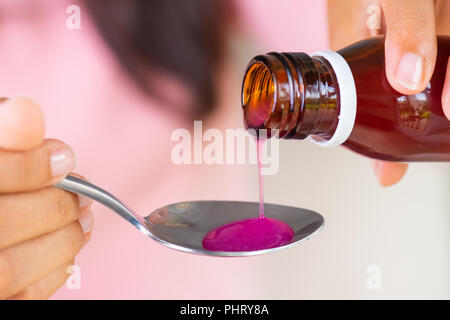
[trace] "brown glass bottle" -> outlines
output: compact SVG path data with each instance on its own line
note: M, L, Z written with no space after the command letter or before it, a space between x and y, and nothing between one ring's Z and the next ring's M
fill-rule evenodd
M304 53L271 53L255 57L249 64L245 73L242 90L242 100L245 127L249 129L267 129L270 136L275 128L279 133L279 138L288 139L303 139L309 136L319 144L330 145L343 145L354 151L369 157L383 160L409 162L414 161L450 161L450 122L443 113L441 100L446 68L450 52L450 37L439 36L437 60L432 79L424 91L415 95L404 95L394 90L390 85L385 74L384 45L384 37L377 37L364 40L333 53L310 56Z

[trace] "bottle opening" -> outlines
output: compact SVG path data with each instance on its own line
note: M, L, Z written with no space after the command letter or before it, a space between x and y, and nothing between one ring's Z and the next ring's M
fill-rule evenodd
M242 89L242 104L244 116L244 124L251 133L257 135L260 129L266 129L268 139L274 134L283 139L303 139L309 136L318 136L328 140L333 134L338 122L339 108L337 104L339 93L334 71L325 58L314 58L304 53L280 53L272 52L265 55L260 55L251 60L245 73Z
M269 119L275 104L275 100L276 88L272 73L269 69L267 65L254 59L249 65L244 79L242 91L242 102L244 114L244 122L247 129L257 129L262 128Z

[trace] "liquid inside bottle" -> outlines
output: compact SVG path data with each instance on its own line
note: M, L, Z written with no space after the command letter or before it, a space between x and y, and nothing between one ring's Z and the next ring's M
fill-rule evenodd
M450 161L450 122L443 113L441 99L446 69L450 53L450 37L438 36L438 50L435 69L431 79L425 90L415 95L405 95L398 92L391 87L385 75L384 37L376 37L361 41L338 51L310 56L304 53L272 53L255 57L248 65L243 82L242 99L245 127L255 129L267 129L269 136L272 129L278 129L280 139L303 139L309 136L316 142L323 145L342 145L362 155L382 160L408 162L417 161Z

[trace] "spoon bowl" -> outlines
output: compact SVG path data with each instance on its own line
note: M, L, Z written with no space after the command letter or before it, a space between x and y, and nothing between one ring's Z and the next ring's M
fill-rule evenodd
M265 210L265 217L278 219L288 224L294 232L294 236L290 242L282 246L268 249L253 251L211 251L203 248L202 241L206 234L217 227L239 220L258 217L259 204L255 202L221 201L195 201L174 203L155 210L147 216L141 216L108 192L90 183L70 175L54 186L59 188L86 196L106 206L139 229L143 234L164 245L176 250L198 254L214 256L251 256L279 250L290 247L308 239L322 228L324 224L324 218L319 214L310 210L275 204L264 204Z

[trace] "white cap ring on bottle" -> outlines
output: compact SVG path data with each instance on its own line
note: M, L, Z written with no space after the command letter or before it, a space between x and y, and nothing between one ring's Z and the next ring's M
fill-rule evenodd
M338 146L345 142L352 132L356 116L357 103L356 94L356 88L354 79L351 70L346 61L339 53L332 51L320 51L312 54L312 56L317 56L322 57L329 62L335 73L338 82L340 103L340 113L338 117L339 120L335 131L332 137L328 140L318 141L310 139L315 143L321 146Z

